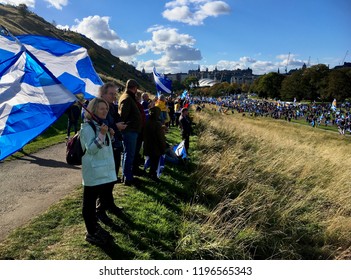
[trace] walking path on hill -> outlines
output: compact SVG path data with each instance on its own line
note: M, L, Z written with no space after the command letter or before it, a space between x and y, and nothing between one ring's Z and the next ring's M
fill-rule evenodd
M30 220L46 210L51 205L70 193L75 187L81 184L81 168L67 165L65 161L65 143L60 143L27 156L10 161L0 162L0 242L4 240L9 233L14 229L29 222Z

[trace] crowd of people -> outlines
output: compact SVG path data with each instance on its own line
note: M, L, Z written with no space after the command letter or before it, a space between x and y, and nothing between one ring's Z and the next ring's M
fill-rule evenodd
M295 120L304 120L313 127L322 126L334 126L338 128L339 133L343 135L347 132L351 133L351 104L347 102L342 103L338 106L334 103L314 102L309 104L293 102L272 101L264 100L252 99L237 95L227 96L219 98L203 98L196 97L192 98L191 102L197 104L212 104L218 112L225 113L229 113L233 114L235 112L256 117L270 117L276 119L284 119L288 121Z
M83 110L84 121L82 123L80 133L81 144L85 153L82 158L83 207L82 212L87 231L85 239L89 242L98 245L106 245L112 237L109 233L99 225L99 221L105 224L113 223L107 212L116 215L123 215L123 208L114 203L113 190L116 183L122 183L126 186L140 186L141 182L137 177L142 176L147 176L156 182L161 181L156 173L160 156L164 155L168 156L169 162L176 163L181 160L174 153L170 144L166 142L165 134L170 127L179 127L188 154L189 152L189 139L191 132L191 121L188 114L189 101L182 99L175 99L162 95L151 99L147 93L141 93L138 89L138 83L132 79L127 81L125 90L118 98L116 85L112 83L107 83L100 87L99 96L89 102L87 108ZM144 157L148 157L150 164L149 173L140 167L144 162ZM67 138L71 128L69 119ZM96 128L95 132L92 125Z

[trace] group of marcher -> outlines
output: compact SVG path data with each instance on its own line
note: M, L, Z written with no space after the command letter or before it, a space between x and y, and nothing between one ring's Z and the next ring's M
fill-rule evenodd
M179 113L178 122L182 137L185 142L186 151L189 151L189 139L191 131L191 122L188 115L188 105L181 100L175 101L162 95L152 100L146 92L142 94L138 89L138 83L132 79L127 81L125 89L117 101L117 86L112 83L107 83L100 87L99 97L91 100L84 111L84 120L81 125L80 138L82 147L85 152L82 159L83 208L82 212L87 231L85 239L92 244L105 245L112 239L111 235L99 225L99 221L105 224L111 224L112 220L106 212L118 215L123 215L123 209L114 203L113 190L115 183L122 183L126 186L140 186L141 182L136 176L147 176L156 182L161 182L156 173L160 156L164 155L169 152L170 146L166 141L165 133L168 129L177 119L172 120L170 112L169 104L173 102L173 111ZM144 163L144 156L149 158L150 168L148 174L139 166ZM69 118L67 138L69 138L70 130L73 122ZM122 176L119 176L119 170L122 163ZM181 102L178 110L174 105ZM96 132L92 127L92 123L96 127ZM75 131L77 127L73 124ZM175 119L177 114L173 114Z
M321 125L328 126L336 126L340 134L344 135L346 131L351 133L351 104L347 102L343 103L336 107L331 103L320 103L314 102L310 104L306 104L294 102L289 102L273 101L252 99L241 97L236 95L217 98L193 98L193 103L205 103L214 105L217 111L223 113L234 113L235 111L244 115L259 117L271 117L275 119L284 119L288 121L302 119L303 119L313 127L316 127Z

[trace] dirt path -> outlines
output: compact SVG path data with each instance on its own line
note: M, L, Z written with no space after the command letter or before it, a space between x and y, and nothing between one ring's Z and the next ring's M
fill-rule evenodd
M81 183L81 172L80 167L75 167L67 165L65 161L65 143L61 143L35 153L16 160L0 163L0 242L14 229L26 223L32 218L45 211L49 206L68 194L73 189Z

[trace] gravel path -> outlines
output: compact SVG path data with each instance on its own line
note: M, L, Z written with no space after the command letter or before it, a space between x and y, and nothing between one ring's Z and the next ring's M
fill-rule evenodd
M28 222L32 218L45 211L48 207L68 194L77 186L81 183L81 168L67 165L65 161L65 143L61 143L42 150L36 153L11 161L0 163L0 241L4 240L9 233L14 229Z

